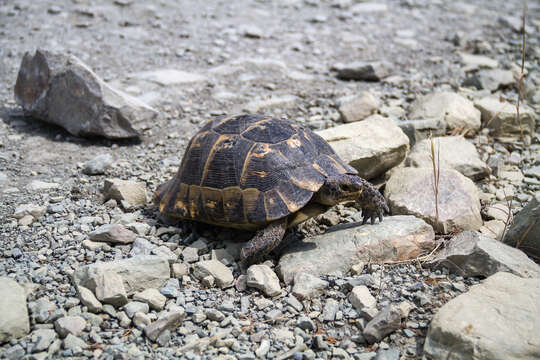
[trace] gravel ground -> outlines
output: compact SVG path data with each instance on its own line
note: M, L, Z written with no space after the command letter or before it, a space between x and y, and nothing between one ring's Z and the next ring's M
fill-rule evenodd
M70 276L84 264L127 258L135 245L114 245L92 249L81 245L97 227L119 221L154 245L163 245L177 255L185 250L183 227L160 216L154 207L136 207L126 210L114 201L103 202L103 180L115 177L144 183L149 193L176 171L189 138L212 116L254 108L275 116L284 116L317 130L341 124L336 99L368 89L382 101L381 114L399 107L404 113L413 100L436 89L457 90L466 77L457 51L484 53L512 71L521 60L521 35L510 27L522 11L515 3L499 0L484 0L471 3L449 1L391 0L384 11L366 13L354 9L356 2L344 0L328 1L161 1L157 2L117 1L0 1L0 218L0 274L28 284L30 311L30 330L53 329L55 321L65 315L83 316L85 329L78 337L91 347L52 340L52 345L36 351L32 335L0 346L0 358L44 358L48 356L122 358L242 358L340 358L371 359L378 350L378 359L397 359L394 349L404 358L420 358L428 325L436 310L480 280L424 269L419 262L385 265L368 264L355 274L322 277L330 285L323 294L301 302L292 295L292 287L283 285L282 294L270 300L258 290L237 286L222 290L205 286L204 282L187 275L166 285L167 309L183 308L187 317L177 331L162 335L153 343L117 309L110 307L95 315L82 305ZM77 56L112 85L146 101L162 114L156 123L147 125L140 141L76 138L60 128L24 117L13 96L14 86L23 54L40 47ZM361 334L370 315L361 314L349 302L350 289L362 283L368 286L380 310L391 304L412 308L401 329L369 346ZM380 82L338 81L331 68L358 60L390 62L392 77ZM474 140L481 155L494 151L505 156L515 153L522 171L538 162L538 132L525 144L492 143L484 133ZM140 79L139 72L173 68L206 77L203 81L167 87ZM202 244L198 260L208 260L213 249L219 249L233 238L249 236L238 232L202 225ZM530 23L527 70L538 79L539 7L531 2L528 14ZM21 203L45 206L45 214L25 225L11 216ZM103 175L85 175L83 163L101 154L112 154L112 164ZM518 211L540 187L540 183L521 183L512 187L515 194L514 211ZM301 227L300 235L320 233L326 228L325 222L315 218ZM486 180L477 186L493 195L508 183ZM508 99L517 99L515 86L499 92ZM50 189L31 190L36 180L51 184ZM143 316L152 322L160 311L150 310ZM260 104L267 99L278 99L276 107ZM236 279L239 275L238 265L231 263ZM267 263L275 266L277 256Z

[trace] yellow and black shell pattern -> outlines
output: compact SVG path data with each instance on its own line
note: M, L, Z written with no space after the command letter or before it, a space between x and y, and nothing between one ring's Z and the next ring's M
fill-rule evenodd
M289 121L261 115L237 115L228 117L219 117L207 123L190 141L178 171L171 180L159 186L154 196L154 201L163 215L228 227L251 229L258 229L273 221L294 213L306 205L323 184L328 175L345 173L356 174L356 170L343 162L335 153L326 141L309 129Z

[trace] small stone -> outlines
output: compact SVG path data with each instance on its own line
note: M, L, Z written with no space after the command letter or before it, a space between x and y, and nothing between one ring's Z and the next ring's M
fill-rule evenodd
M401 327L401 316L400 311L396 308L392 306L388 306L382 310L370 321L366 325L363 334L366 340L371 344L379 341L383 339L383 338Z
M192 247L187 246L182 252L182 255L184 262L191 263L197 262L199 259L199 254L198 256L199 249Z
M76 336L80 335L84 329L86 325L86 320L79 316L65 316L55 321L54 325L56 330L60 337L64 338L69 334Z
M253 265L248 268L247 273L247 284L249 287L253 287L263 291L266 295L271 297L279 295L281 292L281 288L278 277L271 268L265 265Z
M95 277L95 293L98 300L104 303L110 304L116 307L121 307L127 303L127 296L122 277L116 273L108 271L102 271Z
M460 57L461 57L461 61L464 65L464 70L466 72L480 69L484 68L485 69L493 69L498 67L499 63L495 60L482 55L476 55L465 53L459 53Z
M3 296L0 296L0 344L2 344L13 339L17 339L29 333L30 329L30 324L26 302L26 295L24 290L17 282L10 278L6 277L0 277L0 292Z
M297 311L299 312L303 310L303 304L299 301L293 295L289 295L289 296L286 300L287 304L291 306Z
M26 215L24 216L18 220L18 224L21 226L30 226L35 220L35 218L31 215Z
M90 240L97 242L105 242L113 244L129 244L134 242L136 238L136 234L126 228L120 224L107 224L101 226L89 234Z
M264 358L268 353L270 349L270 341L266 339L263 339L255 352L256 356L260 358Z
M178 256L171 250L166 246L162 246L156 247L152 249L152 253L155 255L165 259L171 264L178 260Z
M351 266L351 273L354 275L361 275L364 269L366 264L364 262L360 262L360 263L355 264Z
M399 311L402 319L406 319L408 316L411 310L414 309L414 305L407 301L402 301L398 306Z
M198 262L193 265L193 275L200 280L209 275L214 277L218 286L222 288L228 287L233 284L234 278L232 274L232 271L219 261L215 260L209 260L205 261Z
M125 305L124 305L123 309L126 314L129 318L131 318L138 312L144 313L148 313L149 309L149 305L148 304L144 302L134 301L130 301L130 302Z
M88 348L88 344L85 341L78 337L72 334L68 334L64 340L63 342L64 346L65 349L70 350L75 354L77 354L81 353L84 349Z
M85 162L83 166L83 173L89 175L97 175L104 174L107 169L112 165L113 161L113 157L109 154L101 154Z
M45 214L47 209L46 206L42 206L34 204L23 204L17 206L13 215L14 218L19 219L23 218L25 216L29 215L33 218L37 219L44 215Z
M314 322L308 317L306 316L300 316L297 321L296 325L300 328L306 331L315 331L317 327L316 326Z
M172 275L173 277L178 279L182 278L182 276L189 274L189 270L187 264L181 263L174 263L171 265Z
M99 313L102 311L103 307L101 303L90 290L84 287L78 285L77 289L81 303L88 308L88 311L95 313Z
M376 306L376 300L371 294L366 286L355 286L352 290L349 296L349 300L356 310L360 311L364 308L372 308Z
M54 190L59 188L61 184L55 183L50 183L37 180L33 180L26 188L30 191L41 191Z
M142 329L143 329L151 323L151 321L148 315L144 313L140 312L138 312L134 314L133 319L133 323L137 328Z
M56 332L52 329L37 329L32 332L31 337L33 346L31 351L34 353L44 351L46 351L56 338Z
M337 78L344 80L373 81L379 81L390 74L391 66L388 62L378 61L380 62L355 62L347 64L337 64L332 69L337 71Z
M339 109L342 119L345 123L360 121L368 117L376 112L380 107L380 101L371 93L367 91L364 91L357 96L344 99L341 100L341 104Z
M29 308L33 318L36 322L41 323L45 323L49 320L51 316L57 309L56 304L43 297L35 301L28 304L28 308Z
M146 205L147 201L146 188L143 184L137 182L118 179L107 179L104 183L103 193L104 195L104 200L114 199L120 202L125 201L131 206L141 206Z
M225 319L225 315L220 311L216 309L207 309L205 312L206 317L211 320L220 322Z
M120 323L120 326L124 328L125 328L129 327L131 323L131 319L128 316L124 311L120 311L117 313L117 317Z
M201 280L202 284L206 287L213 287L215 284L215 278L213 276L209 275L207 276L206 276Z
M157 247L157 246L144 238L140 237L137 237L133 243L130 255L134 256L139 255L149 255L151 254L153 249Z
M142 292L138 293L133 296L133 300L143 302L148 304L153 310L160 311L164 308L166 301L166 297L161 294L159 290L150 288L145 290Z
M323 313L322 315L323 321L334 321L336 317L336 313L338 312L339 308L339 304L336 300L332 299L328 299L323 309Z
M147 326L144 331L147 337L153 341L155 341L161 333L165 330L173 331L180 326L186 315L183 310L179 311L171 312L167 313L154 322Z

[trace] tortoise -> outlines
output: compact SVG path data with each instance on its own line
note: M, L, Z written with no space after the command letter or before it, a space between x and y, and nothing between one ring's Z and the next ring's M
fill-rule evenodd
M377 216L382 222L384 212L388 213L388 207L384 198L374 186L360 177L355 169L343 162L324 139L309 129L290 121L256 114L245 114L218 118L208 122L190 141L178 171L172 179L158 186L153 201L163 215L193 221L234 228L256 231L255 236L241 248L241 264L248 265L257 261L277 246L281 241L287 229L326 211L329 207L348 200L356 200L362 208L363 224L369 219L374 223Z

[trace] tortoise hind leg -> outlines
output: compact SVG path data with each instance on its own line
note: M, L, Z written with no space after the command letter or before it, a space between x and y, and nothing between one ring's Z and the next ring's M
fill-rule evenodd
M241 263L241 267L245 268L249 265L260 259L274 249L282 240L287 227L287 217L268 223L268 226L258 231L252 239L242 248L240 253Z

